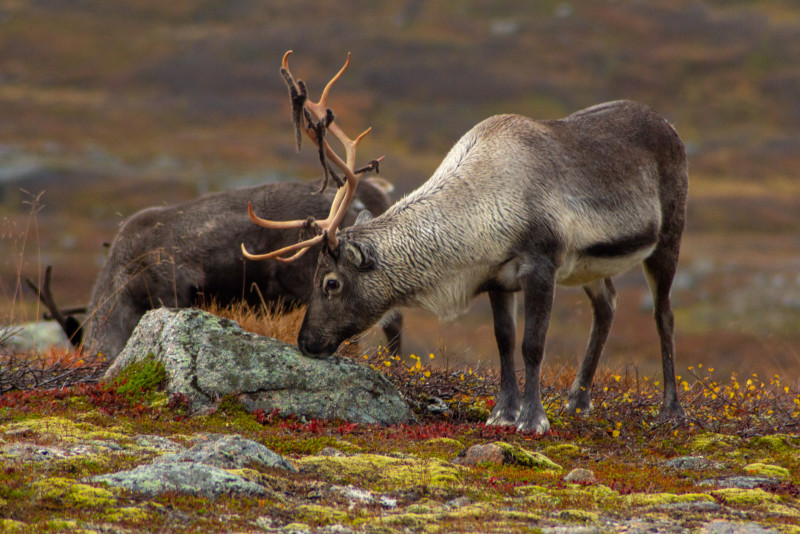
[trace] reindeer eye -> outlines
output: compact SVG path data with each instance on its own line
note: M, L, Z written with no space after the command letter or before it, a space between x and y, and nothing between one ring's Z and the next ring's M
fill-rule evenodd
M330 279L326 281L325 287L327 291L332 292L333 292L339 289L340 285L339 281L334 279Z
M328 273L323 280L323 291L328 298L340 292L341 290L341 282L339 281L334 273Z

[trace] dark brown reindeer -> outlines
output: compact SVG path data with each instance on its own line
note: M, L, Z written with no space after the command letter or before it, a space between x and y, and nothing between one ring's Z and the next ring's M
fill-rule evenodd
M315 264L312 255L293 264L258 263L248 260L230 246L231 242L243 242L253 248L283 247L295 242L304 230L267 230L254 226L244 209L250 201L257 210L275 218L322 216L327 213L334 197L330 191L320 192L312 184L285 182L209 194L178 205L147 208L131 216L124 224L111 244L108 258L96 280L87 310L88 316L82 326L73 314L61 312L55 304L50 289L50 268L46 272L42 290L34 289L73 342L92 354L101 353L112 360L120 353L144 312L162 306L183 308L214 300L222 305L243 300L253 305L281 302L284 306L306 303L311 293ZM374 214L382 213L391 204L382 187L368 178L356 198L365 209ZM400 351L401 315L388 316L383 326L392 352ZM343 225L353 224L357 212L348 210L343 213Z
M447 319L459 315L478 293L489 292L501 365L501 389L488 423L544 433L550 427L540 396L540 372L555 288L558 284L583 287L593 306L593 323L586 353L569 393L568 410L590 410L592 380L615 314L617 296L611 277L642 263L655 303L655 320L660 340L664 386L662 415L684 417L677 395L674 368L673 316L669 295L678 260L688 186L687 162L683 143L669 123L646 106L632 101L610 102L582 110L560 120L536 121L517 115L495 115L476 125L457 142L430 179L372 221L361 221L337 234L337 221L360 180L353 164L354 143L331 126L330 130L349 149L345 166L317 132L331 114L324 106L330 83L318 104L293 98L297 121L346 175L340 210L321 223L322 237L254 258L298 257L301 247L323 240L312 293L297 342L307 356L323 358L334 352L342 341L368 328L387 313L400 307L421 307ZM516 314L515 295L523 292L525 324L522 345L526 381L524 395L519 392L513 362ZM289 75L286 55L282 66L293 93L305 94L305 87ZM302 221L262 224L269 227L296 226Z

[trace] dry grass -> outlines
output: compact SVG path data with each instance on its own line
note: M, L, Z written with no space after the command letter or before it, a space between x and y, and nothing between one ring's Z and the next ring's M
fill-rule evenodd
M220 305L215 300L202 306L204 310L215 315L235 321L245 330L262 336L271 337L290 344L295 344L305 311L304 307L293 306L287 307L280 304L270 306L262 304L256 307L244 302L237 302L227 305Z

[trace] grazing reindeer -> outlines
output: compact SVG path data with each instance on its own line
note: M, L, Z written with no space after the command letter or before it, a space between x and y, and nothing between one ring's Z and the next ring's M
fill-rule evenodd
M72 315L58 311L50 291L50 268L46 273L43 291L33 286L72 341L92 353L101 353L111 360L120 352L144 313L159 306L188 307L213 299L222 304L243 300L258 306L262 298L269 303L280 301L285 305L308 302L315 265L311 257L292 265L251 262L229 246L230 240L243 241L253 247L280 247L296 241L302 230L264 230L253 225L244 210L249 199L259 209L279 218L312 215L323 216L334 198L330 192L316 195L312 184L286 182L209 194L188 202L170 206L148 208L138 212L127 220L111 244L109 256L94 285L86 321L81 327ZM358 191L358 199L365 208L376 214L384 212L390 203L384 191L369 178ZM395 315L387 318L384 327L391 351L399 352L402 317ZM348 210L342 223L351 225L357 214Z
M297 343L306 355L322 359L334 352L342 341L364 330L396 307L421 307L449 319L462 313L476 294L489 292L501 365L501 389L488 424L514 425L520 430L547 431L550 425L540 398L540 371L556 284L583 287L593 306L593 322L586 354L568 395L568 409L585 411L591 407L590 386L616 310L617 296L611 277L642 263L655 303L655 321L660 339L664 385L662 415L684 416L677 394L674 372L673 318L669 294L677 263L684 222L688 181L685 149L677 133L666 121L644 105L629 101L616 101L581 110L561 120L535 121L519 115L494 115L475 126L458 141L428 181L372 221L362 219L337 235L337 226L327 220L312 293ZM513 362L515 335L515 294L523 292L525 325L522 346L526 382L523 396L518 389ZM304 105L304 127L311 138L325 143L315 130L327 123L325 101L330 83L319 103L294 101ZM347 165L334 160L347 176L344 197L351 198L359 179L352 164L355 143L331 128L348 149ZM282 68L293 92L304 94L306 87L289 76L286 54ZM284 258L310 241L255 258Z

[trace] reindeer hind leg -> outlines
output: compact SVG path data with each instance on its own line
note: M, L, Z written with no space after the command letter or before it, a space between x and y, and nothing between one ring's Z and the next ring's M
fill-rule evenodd
M584 357L579 370L569 392L566 408L568 412L580 412L585 413L591 409L591 387L594 375L613 321L617 304L617 293L610 277L602 280L597 280L585 286L584 289L590 299L593 310L593 318L590 336Z
M664 387L661 414L667 416L685 417L685 413L678 399L674 365L675 350L674 345L674 316L671 308L670 293L673 280L677 268L679 241L666 245L660 244L653 253L644 262L644 269L654 302L654 316L660 341L662 360L662 368Z

